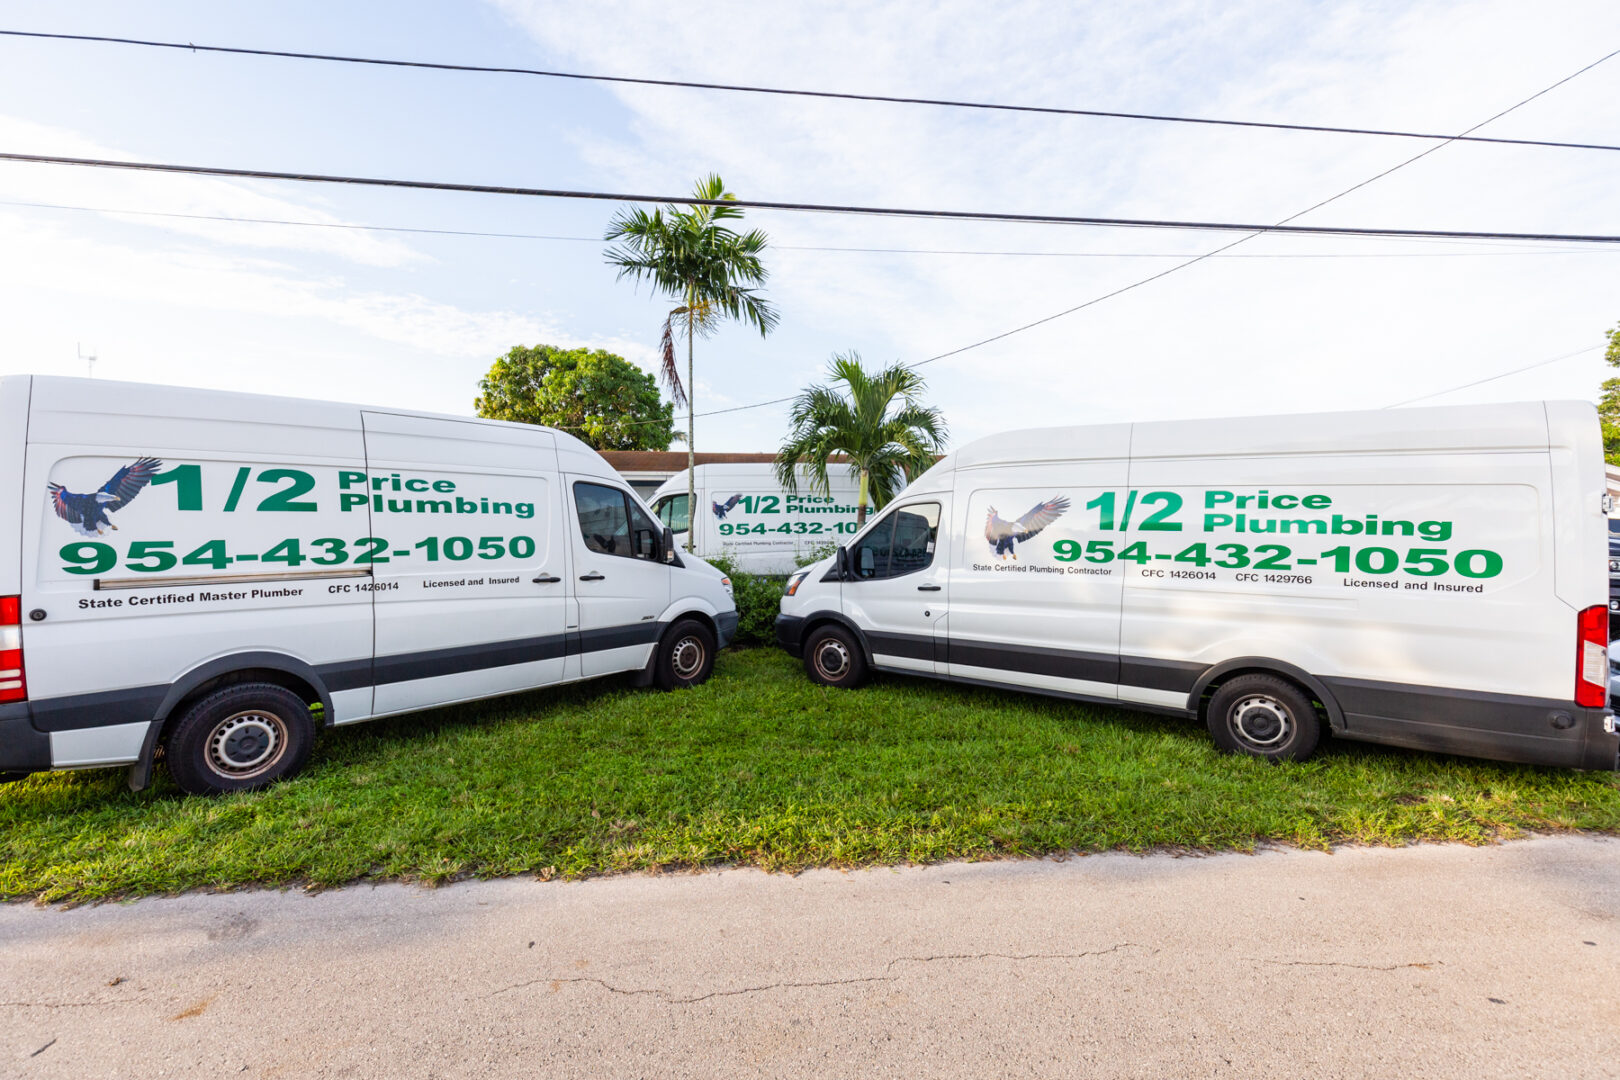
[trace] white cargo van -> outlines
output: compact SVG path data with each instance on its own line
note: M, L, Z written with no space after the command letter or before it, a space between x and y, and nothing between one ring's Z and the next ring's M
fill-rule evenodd
M1590 403L1547 403L1094 426L1011 432L970 443L921 476L838 554L791 578L777 625L779 641L824 685L854 686L873 668L1179 713L1203 719L1222 748L1291 760L1310 754L1324 729L1345 738L1524 762L1614 770L1620 741L1607 706L1605 480L1598 425Z
M131 765L131 786L145 786L158 746L176 782L191 793L250 789L293 773L308 759L316 724L337 725L625 671L666 688L702 682L736 627L730 584L715 568L677 550L647 509L596 453L566 433L543 428L313 401L76 379L18 376L0 379L0 766L5 778L47 769Z
M761 575L786 575L796 570L799 560L817 547L845 542L856 530L858 481L849 475L848 465L833 465L828 468L829 494L813 493L807 467L797 468L797 492L788 493L777 480L771 462L727 464L701 464L695 468L697 527L693 542L695 552L704 557L728 556L739 570ZM687 470L682 470L662 484L650 501L658 518L675 533L676 542L684 551L689 527Z

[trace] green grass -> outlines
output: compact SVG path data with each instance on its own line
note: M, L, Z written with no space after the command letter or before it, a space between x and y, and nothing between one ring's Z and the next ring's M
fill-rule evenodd
M304 775L264 792L213 799L184 798L163 774L142 794L127 792L122 771L46 774L0 788L0 896L82 900L248 885L334 885L359 879L445 880L536 872L546 876L749 863L774 870L1115 849L1249 850L1267 840L1319 849L1338 842L1485 841L1530 830L1620 830L1620 784L1615 775L1505 765L1330 741L1310 762L1280 766L1219 754L1194 722L917 680L885 679L854 693L810 685L796 661L773 649L726 652L712 681L693 691L664 694L600 682L327 732Z

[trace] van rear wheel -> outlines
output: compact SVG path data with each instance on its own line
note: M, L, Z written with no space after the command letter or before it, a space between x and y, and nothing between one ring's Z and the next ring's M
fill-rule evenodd
M684 619L675 623L659 643L655 672L655 682L660 689L669 690L694 686L707 680L713 669L717 644L714 634L702 623L694 619Z
M276 684L245 683L228 686L204 697L183 714L166 741L165 759L170 773L180 787L191 795L257 790L296 773L307 763L313 747L314 727L307 704L297 694Z
M1221 685L1211 699L1208 707L1207 722L1215 743L1224 750L1274 760L1303 760L1316 748L1320 738L1320 723L1310 699L1293 683L1273 675L1251 674L1236 677Z
M804 649L804 663L809 678L818 684L843 688L853 688L862 685L867 679L867 665L859 643L848 630L834 624L820 627L809 636Z

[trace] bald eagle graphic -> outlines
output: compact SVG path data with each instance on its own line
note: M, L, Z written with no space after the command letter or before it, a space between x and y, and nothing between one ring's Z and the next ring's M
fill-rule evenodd
M162 461L151 457L144 457L119 469L107 483L93 493L83 494L71 492L54 482L47 485L52 505L57 515L83 536L94 537L118 528L107 517L107 512L115 512L131 502L162 467Z
M713 512L717 519L724 519L729 511L737 505L741 498L741 494L735 494L723 503L716 501L711 503Z
M1032 538L1066 512L1070 505L1067 497L1059 496L1037 504L1015 521L1008 521L999 517L994 507L988 508L985 536L995 555L1005 559L1008 554L1017 559L1013 544Z

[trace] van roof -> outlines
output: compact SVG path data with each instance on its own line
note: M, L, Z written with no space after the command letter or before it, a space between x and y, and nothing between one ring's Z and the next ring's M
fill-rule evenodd
M75 377L18 375L4 377L5 381L29 379L33 382L32 398L36 406L70 402L76 411L123 416L149 408L160 417L159 403L171 410L178 406L182 414L197 413L225 421L271 423L278 414L305 426L320 426L324 417L330 417L333 426L343 426L341 416L349 410L428 418L530 435L543 432L551 437L562 469L607 477L617 476L596 451L570 433L551 427L407 409L304 398Z
M964 445L939 463L940 470L1015 463L1081 459L1158 458L1339 453L1349 454L1462 450L1546 450L1549 445L1548 404L1540 401L1450 407L1333 412L1026 429L995 434ZM1595 414L1590 403L1571 402L1573 406Z

